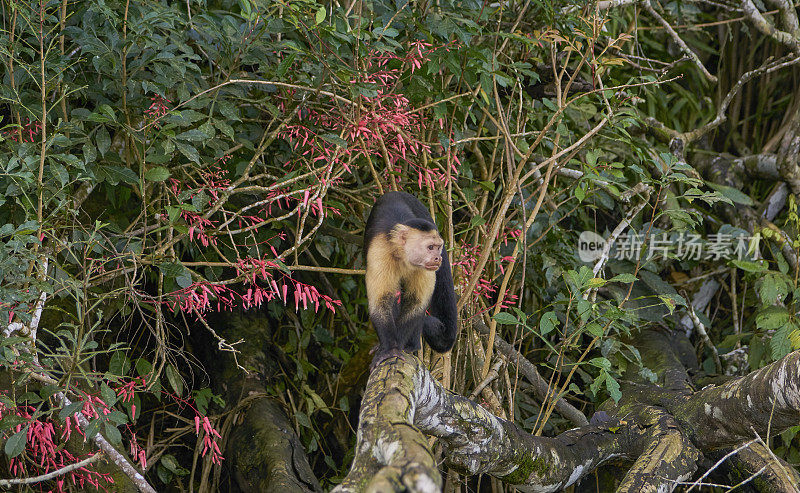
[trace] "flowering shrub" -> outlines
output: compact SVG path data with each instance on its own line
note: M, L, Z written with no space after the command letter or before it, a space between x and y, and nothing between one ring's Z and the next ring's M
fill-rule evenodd
M408 190L429 207L450 250L463 328L479 320L528 329L539 338L531 346L543 361L574 362L582 378L593 381L581 400L616 391L614 376L627 356L621 336L640 320L610 299L595 301L597 282L571 249L574 229L616 216L620 190L634 182L670 189L669 202L698 197L704 182L652 150L654 145L628 128L643 121L636 105L658 81L628 70L619 54L629 36L604 18L532 1L528 15L475 2L399 5L382 1L344 6L301 0L286 2L218 1L208 10L196 2L78 2L24 2L0 11L0 289L0 369L13 377L0 388L9 477L20 479L76 463L102 447L97 436L130 453L113 461L132 466L117 481L143 481L156 489L222 489L220 469L237 461L224 460L226 433L242 424L240 380L256 388L253 395L280 403L311 458L309 468L329 483L342 476L357 399L354 386L373 342L363 280L363 223L380 191ZM109 488L109 475L94 462L41 484L41 489ZM478 368L460 341L446 375L459 385L472 385L463 368ZM673 209L675 223L691 225L699 218L694 206ZM526 418L539 415L532 403L503 399ZM585 332L603 353L585 359ZM772 276L765 283L786 298L788 285ZM537 25L555 14L571 30ZM560 86L539 79L544 72L562 79ZM231 411L230 426L220 426L219 413ZM791 331L777 350L789 350ZM563 351L552 359L542 347Z

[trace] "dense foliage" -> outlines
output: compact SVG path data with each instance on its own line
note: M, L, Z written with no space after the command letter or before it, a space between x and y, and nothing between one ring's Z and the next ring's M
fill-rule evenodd
M781 140L796 117L797 60L786 47L746 27L726 2L660 2L655 17L637 6L603 9L542 0L505 4L445 1L440 3L273 1L65 1L4 1L0 13L0 328L0 432L2 477L29 477L77 462L93 452L69 434L101 435L126 450L156 488L218 490L228 484L223 450L239 406L224 384L254 373L263 379L263 391L283 404L324 487L337 483L351 463L360 375L366 372L374 337L368 324L359 240L370 205L383 190L409 190L431 207L451 254L460 302L461 334L454 353L438 363L443 381L457 393L468 396L493 368L503 375L478 393L493 412L512 417L533 433L554 433L571 425L554 411L555 398L540 403L525 393L523 384L472 325L480 320L537 364L558 395L590 415L597 402L620 398L620 379L630 367L651 379L629 334L646 323L675 325L704 280L716 278L724 285L706 311L693 312L702 367L707 373L747 373L800 348L797 208L794 198L770 225L738 222L740 207L757 208L774 191L775 179L741 181L707 172L720 155L729 162L765 154L781 156ZM56 491L88 483L111 489L112 473L88 466L42 486ZM577 250L583 230L618 240L614 249L585 263ZM660 20L696 27L679 31L699 61L685 55ZM789 461L800 461L793 431L773 445ZM258 314L243 333L218 312ZM231 356L239 368L218 381L213 361ZM268 333L269 347L253 347L247 331ZM86 416L88 427L76 426L75 412ZM764 64L744 85L736 81ZM669 146L680 135L687 149Z

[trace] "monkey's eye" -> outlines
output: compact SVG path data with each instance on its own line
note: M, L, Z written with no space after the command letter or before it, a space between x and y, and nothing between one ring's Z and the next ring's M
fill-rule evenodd
M436 247L432 244L428 246L428 250L431 251L433 251L435 248Z

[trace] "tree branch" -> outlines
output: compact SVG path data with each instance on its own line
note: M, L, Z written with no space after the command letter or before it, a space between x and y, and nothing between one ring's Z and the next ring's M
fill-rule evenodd
M796 53L800 55L800 38L796 35L791 34L777 29L774 25L766 20L758 9L751 0L742 0L742 9L747 17L759 31L772 38L776 41L787 46Z
M0 479L0 487L6 488L15 485L31 484L49 480L82 468L94 462L103 456L102 452L93 455L76 463L69 465L39 476L25 478L7 479Z
M534 393L541 402L545 402L551 395L549 386L547 382L539 373L535 366L524 356L511 345L499 336L495 336L495 345L496 349L515 365L531 384ZM588 424L588 421L584 414L562 398L558 396L555 406L556 411L563 417L570 420L575 425L580 426ZM484 335L489 335L489 329L482 321L478 321L472 325L477 331Z
M335 492L391 491L440 491L441 478L423 433L439 437L444 448L445 465L468 474L489 474L511 484L535 491L550 492L569 486L604 462L618 458L639 459L638 465L626 477L631 491L642 491L638 485L647 484L647 488L669 491L672 484L690 475L696 468L694 461L698 454L671 417L654 408L642 405L628 422L608 418L604 413L592 424L571 430L552 438L534 436L512 422L496 417L483 407L442 387L418 359L410 355L385 359L371 374L362 403L355 458L349 474ZM664 463L664 449L678 454L681 459Z
M716 83L717 81L717 77L711 74L708 71L698 57L680 37L672 27L652 6L649 0L643 0L641 3L644 9L662 25L667 32L673 39L680 48L682 52L692 60L698 67L706 78L710 81Z

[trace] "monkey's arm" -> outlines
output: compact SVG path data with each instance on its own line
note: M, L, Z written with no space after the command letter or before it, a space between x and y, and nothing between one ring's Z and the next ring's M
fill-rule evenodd
M370 318L379 338L378 355L393 350L402 350L403 344L397 323L398 311L397 295L400 288L400 276L396 267L397 262L392 255L392 246L384 233L375 237L368 243L366 255L367 259L366 279L366 286L369 305Z
M429 311L432 317L425 317L423 325L423 336L426 342L436 351L442 353L449 351L453 347L457 333L457 302L454 289L450 264L446 250L442 251L442 264L436 273L436 280L433 294L431 300Z

